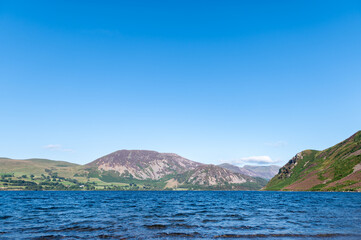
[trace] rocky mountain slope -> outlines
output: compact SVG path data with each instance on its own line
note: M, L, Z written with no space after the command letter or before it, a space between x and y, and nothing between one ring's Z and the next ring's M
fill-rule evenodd
M280 169L278 174L272 178L265 188L265 190L301 191L361 191L361 130L339 144L322 151L312 150L306 150L297 154L284 166Z
M216 188L220 190L255 190L260 189L261 186L266 184L268 182L266 180L259 178L255 178L237 173L231 171L214 165L201 165L195 169L186 172L182 174L179 174L169 181L173 183L177 183L180 187L184 188L188 188L192 189L196 185L198 189L205 189Z
M147 183L147 184L161 186L165 188L198 189L233 189L254 190L259 189L267 183L263 180L233 172L217 166L203 164L189 160L172 153L161 153L153 151L139 150L121 150L102 157L84 166L84 170L89 172L89 176L96 177L103 181L124 182L137 182L138 184Z
M155 151L141 150L120 150L102 157L86 165L89 167L94 167L98 170L103 171L113 171L118 172L121 177L143 180L147 179L158 180L167 175L183 173L183 172L194 169L202 164L200 163L189 160L173 153L160 153Z
M239 173L245 175L253 177L258 177L263 178L268 180L275 176L277 174L280 167L275 165L267 166L254 166L246 165L242 167L240 167L227 163L217 165L221 167L229 170L235 173Z

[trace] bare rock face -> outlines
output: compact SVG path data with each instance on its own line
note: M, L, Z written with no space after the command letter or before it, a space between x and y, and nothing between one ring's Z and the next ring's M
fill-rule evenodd
M283 179L288 178L290 177L292 173L292 169L296 166L297 166L298 162L303 159L303 154L306 154L302 152L301 152L299 153L298 153L290 160L289 161L286 165L279 169L279 172L277 176L279 179Z
M120 150L102 157L86 165L88 166L96 168L101 171L110 171L110 170L118 172L123 177L131 177L142 180L148 179L157 180L169 174L179 174L194 169L203 164L192 161L172 153L160 153L155 151L141 150Z

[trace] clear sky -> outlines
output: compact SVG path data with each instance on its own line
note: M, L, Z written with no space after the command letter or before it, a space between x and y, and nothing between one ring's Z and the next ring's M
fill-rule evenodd
M307 149L324 149L337 143L361 129L361 1L184 1L28 1L0 0L0 156L20 159L38 157L81 163L86 163L111 152L122 149L144 149L176 153L189 159L205 163L236 162L240 164L256 162L276 162L281 166L298 152Z

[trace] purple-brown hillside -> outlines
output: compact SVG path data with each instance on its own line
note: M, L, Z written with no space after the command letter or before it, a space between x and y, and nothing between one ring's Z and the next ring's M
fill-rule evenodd
M143 150L120 150L97 159L86 166L91 167L95 167L99 170L104 171L108 171L112 170L120 173L120 176L127 177L131 176L137 179L143 179L141 180L150 179L157 180L169 174L179 174L194 169L203 164L192 161L173 153L160 153L155 151Z

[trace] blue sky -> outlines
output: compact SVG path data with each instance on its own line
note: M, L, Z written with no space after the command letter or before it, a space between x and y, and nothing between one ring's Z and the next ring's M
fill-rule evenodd
M267 162L282 165L298 152L307 149L324 149L337 143L361 129L361 1L355 1L8 1L0 0L0 156L22 159L36 157L64 160L82 164L119 149L146 149L164 152L173 152L193 160L208 163L233 162L238 164Z

